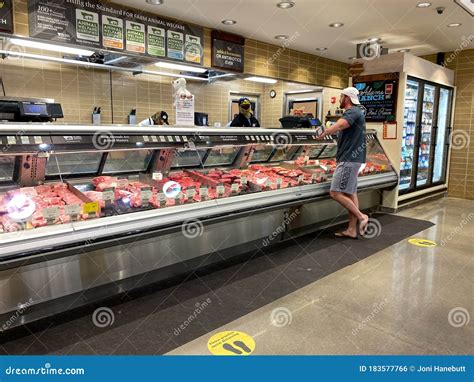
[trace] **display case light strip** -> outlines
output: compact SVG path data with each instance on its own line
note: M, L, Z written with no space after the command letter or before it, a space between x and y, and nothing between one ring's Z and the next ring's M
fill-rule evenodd
M16 57L20 58L37 60L60 63L63 64L68 64L90 68L95 68L116 71L127 72L137 74L146 74L170 77L175 78L184 78L199 81L203 81L208 82L208 78L203 78L191 76L168 73L159 71L143 70L131 68L114 67L112 66L84 61L78 61L71 59L61 58L14 51L6 50L0 50L0 55L8 57Z

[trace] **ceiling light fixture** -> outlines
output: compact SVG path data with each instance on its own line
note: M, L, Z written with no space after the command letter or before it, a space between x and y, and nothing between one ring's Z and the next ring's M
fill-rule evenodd
M153 5L162 5L164 2L164 0L146 0L146 3Z
M375 37L371 38L369 38L368 41L371 42L377 42L381 41L381 38Z
M461 23L451 23L446 26L448 27L458 27L462 25Z
M270 84L274 84L278 81L275 79L274 79L263 77L251 76L253 77L248 77L243 80L249 81L263 83Z
M410 49L406 48L404 49L399 49L398 52L403 52L401 53L410 52Z
M235 25L237 22L235 20L225 19L227 20L222 20L221 23L225 25Z
M285 40L289 39L289 36L287 35L278 35L274 36L275 39L280 40Z
M426 8L431 6L432 4L429 2L421 2L417 4L417 7L420 8Z
M282 1L278 3L277 6L278 7L282 9L289 9L295 6L295 3L292 1Z
M337 22L329 24L330 27L337 28L342 27L344 24L340 22Z
M155 65L162 68L166 68L169 69L186 71L198 73L204 73L208 70L206 68L191 66L166 62L156 62Z
M321 51L325 51L329 48L323 47L318 47L320 48L316 48L316 50Z
M39 42L30 40L14 38L12 38L8 41L15 45L32 48L51 51L69 54L74 55L84 56L88 57L95 53L94 51L83 49L76 48L57 45Z

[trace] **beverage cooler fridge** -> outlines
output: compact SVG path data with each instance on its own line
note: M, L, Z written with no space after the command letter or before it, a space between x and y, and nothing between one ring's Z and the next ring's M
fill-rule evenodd
M450 124L452 108L453 89L448 87L411 77L408 77L405 93L404 108L404 118L401 153L399 194L404 194L445 183L446 179L447 161L449 150L449 139L451 128Z

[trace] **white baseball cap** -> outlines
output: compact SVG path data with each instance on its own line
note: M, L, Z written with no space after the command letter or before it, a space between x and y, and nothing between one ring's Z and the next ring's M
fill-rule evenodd
M352 104L357 105L361 104L360 103L358 96L359 95L359 91L354 87L348 87L342 90L342 94L346 95L346 96L350 97Z

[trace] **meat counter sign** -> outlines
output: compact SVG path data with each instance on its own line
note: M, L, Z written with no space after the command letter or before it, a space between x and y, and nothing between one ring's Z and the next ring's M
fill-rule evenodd
M359 91L359 97L360 103L367 109L366 118L366 122L383 122L392 119L396 113L397 88L398 80L380 80L378 81L368 81L355 83L354 85Z
M121 51L125 50L133 53L155 57L166 57L173 60L185 61L202 64L203 49L202 45L203 37L203 28L167 19L156 15L110 3L106 3L96 0L28 0L29 26L29 36L40 39L84 46L98 49L102 48ZM0 4L9 2L0 0Z
M217 39L213 39L212 54L212 66L218 68L227 69L239 72L243 72L244 68L244 46L239 44Z
M0 31L9 33L13 33L12 11L12 0L0 0Z

